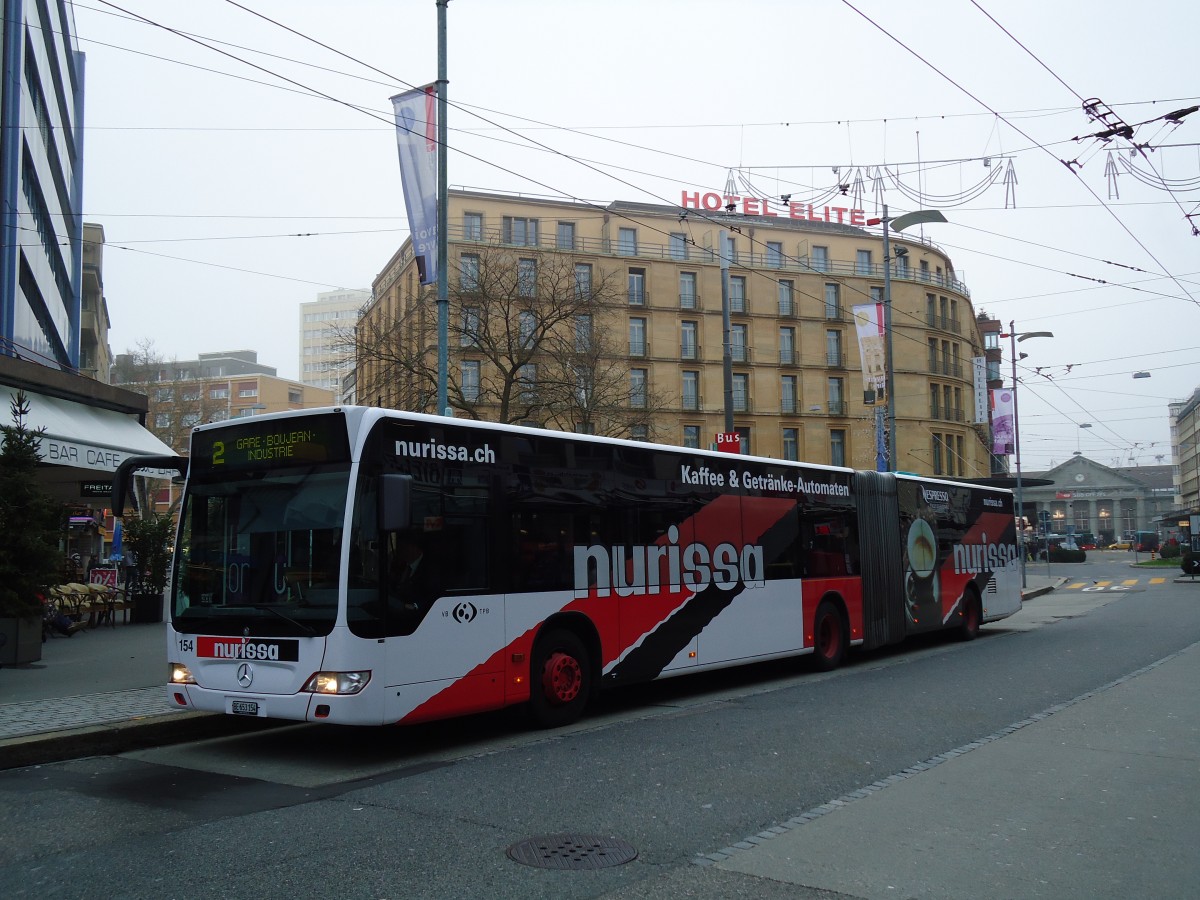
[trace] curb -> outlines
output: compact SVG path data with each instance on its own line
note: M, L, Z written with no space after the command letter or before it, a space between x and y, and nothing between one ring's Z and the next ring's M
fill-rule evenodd
M102 725L28 735L0 741L0 771L98 755L108 755L190 741L248 733L298 723L279 720L265 720L261 722L212 713L194 712L168 712L163 714L131 719Z

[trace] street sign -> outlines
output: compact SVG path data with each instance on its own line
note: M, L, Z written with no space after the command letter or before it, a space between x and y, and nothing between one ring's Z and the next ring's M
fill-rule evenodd
M740 434L736 432L730 433L716 433L716 443L718 451L737 454L741 454Z

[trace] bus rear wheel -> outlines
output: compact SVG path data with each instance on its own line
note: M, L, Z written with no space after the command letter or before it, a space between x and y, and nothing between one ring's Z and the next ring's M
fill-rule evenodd
M814 649L811 659L812 667L819 671L830 671L841 665L846 649L846 629L841 613L835 604L827 600L821 602L815 614L813 627Z
M560 727L577 721L582 715L590 695L592 677L589 656L583 643L575 633L564 630L552 630L538 640L532 659L530 710L534 721L539 727L548 728Z

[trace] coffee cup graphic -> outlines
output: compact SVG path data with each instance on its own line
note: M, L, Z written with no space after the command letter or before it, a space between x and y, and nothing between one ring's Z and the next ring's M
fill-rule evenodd
M915 519L909 529L907 539L907 548L910 570L919 578L926 579L932 575L936 566L937 556L937 548L936 539L929 523L923 519Z

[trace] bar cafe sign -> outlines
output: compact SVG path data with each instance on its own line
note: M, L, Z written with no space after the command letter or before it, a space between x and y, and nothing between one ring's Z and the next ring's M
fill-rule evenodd
M868 224L866 212L861 209L828 205L820 206L799 202L777 202L772 200L713 192L688 191L683 190L681 204L683 210L696 209L714 212L723 210L753 216L864 226Z

